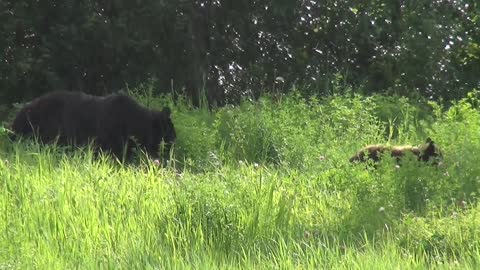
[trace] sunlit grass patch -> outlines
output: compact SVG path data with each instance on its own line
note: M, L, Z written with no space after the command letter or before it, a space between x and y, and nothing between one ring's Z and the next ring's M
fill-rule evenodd
M443 269L475 269L479 259L479 211L477 198L479 190L480 112L464 100L446 110L437 107L426 120L409 109L394 111L403 114L401 124L389 120L388 110L381 110L383 99L334 97L322 100L291 95L276 101L265 98L257 102L246 101L239 106L213 110L195 109L180 104L172 109L178 140L168 165L142 158L130 163L123 163L85 147L80 149L38 144L29 140L12 143L3 132L0 137L0 268L50 268L215 269L412 269L436 268ZM398 165L394 159L387 157L375 166L349 163L348 158L361 147L370 143L413 144L424 141L425 134L433 138L443 150L444 158L441 167L420 163L409 155ZM150 105L174 104L167 100L157 100ZM406 100L400 106L412 106Z

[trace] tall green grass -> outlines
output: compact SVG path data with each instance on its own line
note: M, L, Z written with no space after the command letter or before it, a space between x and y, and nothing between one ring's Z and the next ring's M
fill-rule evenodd
M0 269L246 269L425 269L479 269L480 211L477 198L480 186L480 114L476 92L446 108L435 103L421 106L406 99L384 97L338 96L323 99L305 98L294 94L277 98L264 97L257 102L245 101L238 106L229 106L214 110L196 109L181 101L175 103L168 97L151 98L147 95L138 95L138 100L150 107L171 106L178 136L171 162L162 167L148 160L123 165L106 156L95 157L88 148L73 151L55 146L41 146L29 140L11 144L3 133L0 144ZM375 169L367 166L350 164L347 159L361 147L368 143L421 144L428 135L442 148L444 159L442 166L434 167L406 158L399 167L388 157Z

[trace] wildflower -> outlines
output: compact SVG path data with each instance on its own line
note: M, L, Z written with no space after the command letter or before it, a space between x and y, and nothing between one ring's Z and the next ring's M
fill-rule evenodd
M319 160L321 161L323 161L327 158L325 156L321 155L320 154Z
M275 78L275 82L278 83L284 83L285 81L285 79L283 77L279 76Z
M447 177L449 176L449 172L447 171L446 171L442 174Z
M400 167L397 163L397 165L395 165L395 169L400 169Z
M381 207L377 210L381 213L383 213L385 210L385 208L383 207Z

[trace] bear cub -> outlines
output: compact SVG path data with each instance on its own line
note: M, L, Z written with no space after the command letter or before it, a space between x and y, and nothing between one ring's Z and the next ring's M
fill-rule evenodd
M419 161L423 161L427 162L433 159L433 164L439 165L438 163L442 157L442 153L433 141L429 138L427 138L425 143L418 146L412 146L408 145L404 146L371 145L366 146L358 151L357 153L350 158L350 162L365 162L369 160L376 162L380 161L382 156L387 152L399 162L402 157L408 152L410 152L416 156Z

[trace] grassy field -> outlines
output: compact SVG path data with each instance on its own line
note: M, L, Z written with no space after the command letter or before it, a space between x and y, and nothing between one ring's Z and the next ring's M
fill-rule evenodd
M164 168L150 161L140 161L126 166L106 157L94 158L88 149L69 151L51 146L44 147L28 141L11 144L3 131L0 141L0 269L304 269L478 269L480 265L480 208L477 200L480 189L480 99L473 93L463 100L452 104L420 104L396 97L333 97L326 99L302 98L294 94L278 98L265 97L257 102L244 101L238 106L228 106L217 110L191 109L185 101L174 104L167 98L150 99L139 95L139 100L151 107L171 106L178 137L172 161ZM349 163L347 159L361 147L369 143L422 144L430 136L442 149L445 161L438 167L420 164L411 157L404 160L400 168L388 157L375 169Z

